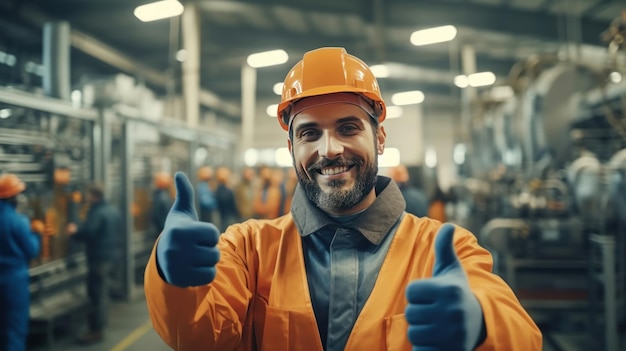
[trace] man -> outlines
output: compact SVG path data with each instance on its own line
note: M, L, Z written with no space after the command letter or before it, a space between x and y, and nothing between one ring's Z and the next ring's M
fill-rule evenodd
M247 167L243 169L240 181L236 185L234 190L238 212L242 221L252 218L254 214L253 207L254 197L255 195L254 180L256 176L254 169L250 167Z
M491 273L492 257L478 245L474 236L464 229L406 213L404 200L396 184L388 178L377 176L377 156L383 153L387 134L381 124L385 118L385 107L375 77L364 63L341 48L322 48L307 53L288 73L278 109L279 123L289 136L288 145L300 183L295 192L290 213L277 219L249 221L230 227L221 237L213 225L197 222L189 182L184 174L178 173L175 178L178 194L146 270L145 291L153 325L161 337L175 350L507 350L541 350L541 333L502 279Z
M116 242L121 229L121 218L117 209L107 202L104 197L104 188L97 183L89 187L87 194L90 205L85 221L79 225L72 223L67 224L67 233L75 239L84 242L88 270L87 277L87 292L90 303L88 317L88 331L77 340L80 344L90 344L102 341L104 336L104 329L107 323L107 311L109 288L109 276L115 256Z
M152 226L155 233L155 237L159 235L162 231L165 223L165 220L173 201L170 190L173 182L172 176L168 172L160 171L155 174L154 181L154 190L152 194L152 202L150 214Z
M215 190L215 196L218 206L219 211L220 227L224 230L229 226L237 222L239 218L239 214L234 193L230 186L229 182L231 175L230 169L226 167L219 167L216 172L216 176L217 186Z
M30 295L29 288L30 279L29 274L29 261L39 255L41 245L40 238L35 232L43 232L43 223L34 220L30 225L26 216L17 212L16 208L18 203L17 197L26 189L26 185L20 178L13 174L2 174L0 178L0 304L2 312L0 314L0 350L11 351L22 351L26 350L29 322Z
M409 181L410 177L409 176L408 170L405 165L399 165L391 169L390 176L397 184L401 192L406 204L406 212L413 214L419 217L423 217L427 215L428 211L428 200L425 194L421 190L414 186Z

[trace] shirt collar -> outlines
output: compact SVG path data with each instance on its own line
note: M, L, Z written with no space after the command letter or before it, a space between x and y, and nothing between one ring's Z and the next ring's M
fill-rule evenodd
M391 181L391 179L383 176L378 176L375 187L376 195L376 201L360 215L353 223L352 229L358 230L364 237L374 244L379 245L395 223L404 211L406 205L403 197L395 182ZM297 227L301 236L307 236L327 226L342 226L334 220L310 201L306 196L303 189L298 185L295 191L292 203L291 212Z

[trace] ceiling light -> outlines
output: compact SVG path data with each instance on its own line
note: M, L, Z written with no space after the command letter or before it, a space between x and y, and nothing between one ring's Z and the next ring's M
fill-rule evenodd
M494 73L490 72L482 72L478 73L474 73L469 75L468 78L469 85L473 87L485 86L494 84L496 80L496 77Z
M244 162L246 166L251 167L255 166L257 164L259 157L259 153L257 149L247 149L244 154Z
M182 63L183 62L189 57L188 51L184 49L181 49L177 51L175 57L177 61Z
M437 165L437 154L435 150L431 148L426 149L424 164L429 168L435 168Z
M12 116L12 110L8 108L4 108L6 109L0 109L0 119L6 119Z
M495 83L496 77L494 73L490 72L481 72L477 73L474 73L467 76L465 75L459 75L454 78L454 83L457 87L461 88L465 88L469 86L473 87L477 87L491 85Z
M400 157L400 153L399 149L391 147L387 147L389 148L385 148L383 154L378 156L378 166L382 168L390 167L394 167L399 165L401 160Z
M274 157L275 159L275 163L280 167L289 167L293 166L293 161L290 153L288 149L289 148L284 147L276 149Z
M147 22L178 16L183 13L184 7L179 1L175 0L163 0L139 6L134 9L134 14L139 20L143 22Z
M273 92L277 95L282 95L282 92L284 83L282 82L277 82L279 83L275 83L273 87Z
M403 105L418 104L423 102L425 98L423 92L418 90L413 90L415 91L410 91L397 93L392 95L391 100L394 105Z
M611 82L616 84L621 82L622 80L622 75L620 72L614 71L610 73L609 77Z
M397 118L401 117L403 114L403 108L399 106L388 106L386 109L386 119L390 119Z
M285 63L288 59L288 54L283 50L272 50L270 51L262 52L249 55L247 59L247 62L251 67L256 68L271 66Z
M378 64L380 65L376 65L370 66L370 68L376 78L385 78L389 77L389 69L386 65Z
M420 46L444 42L450 41L454 39L457 33L456 27L451 25L445 25L416 31L411 34L410 39L411 44L415 46Z
M278 104L272 104L268 106L267 105L266 111L267 115L271 117L277 117Z
M454 78L454 83L457 87L461 88L465 88L469 86L468 77L465 75L459 75L455 77Z

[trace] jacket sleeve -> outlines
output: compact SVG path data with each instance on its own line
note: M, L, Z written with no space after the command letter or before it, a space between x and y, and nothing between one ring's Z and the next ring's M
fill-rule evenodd
M220 261L217 266L216 278L212 283L203 286L182 288L171 285L165 282L158 271L155 245L146 268L144 287L149 312L154 329L169 346L178 351L212 350L229 351L236 349L242 338L242 331L248 317L248 307L252 298L252 282L250 276L252 269L245 260L247 243L243 234L237 230L242 225L235 225L222 235L218 244L221 254Z
M39 255L41 243L40 240L40 236L31 230L28 218L24 216L20 216L16 224L18 233L17 238L20 247L23 251L25 256L28 260L35 258Z
M474 235L464 229L457 227L455 243L457 253L468 276L470 287L481 305L486 329L486 338L475 350L480 351L506 350L511 351L542 351L542 337L541 332L528 314L521 305L511 289L500 277L492 273L493 262L490 253L478 244Z

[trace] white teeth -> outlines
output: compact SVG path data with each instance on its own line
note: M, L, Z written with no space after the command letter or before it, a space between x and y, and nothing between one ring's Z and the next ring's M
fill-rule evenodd
M324 175L333 175L347 171L348 168L346 167L335 167L333 168L326 168L321 170L321 173Z

